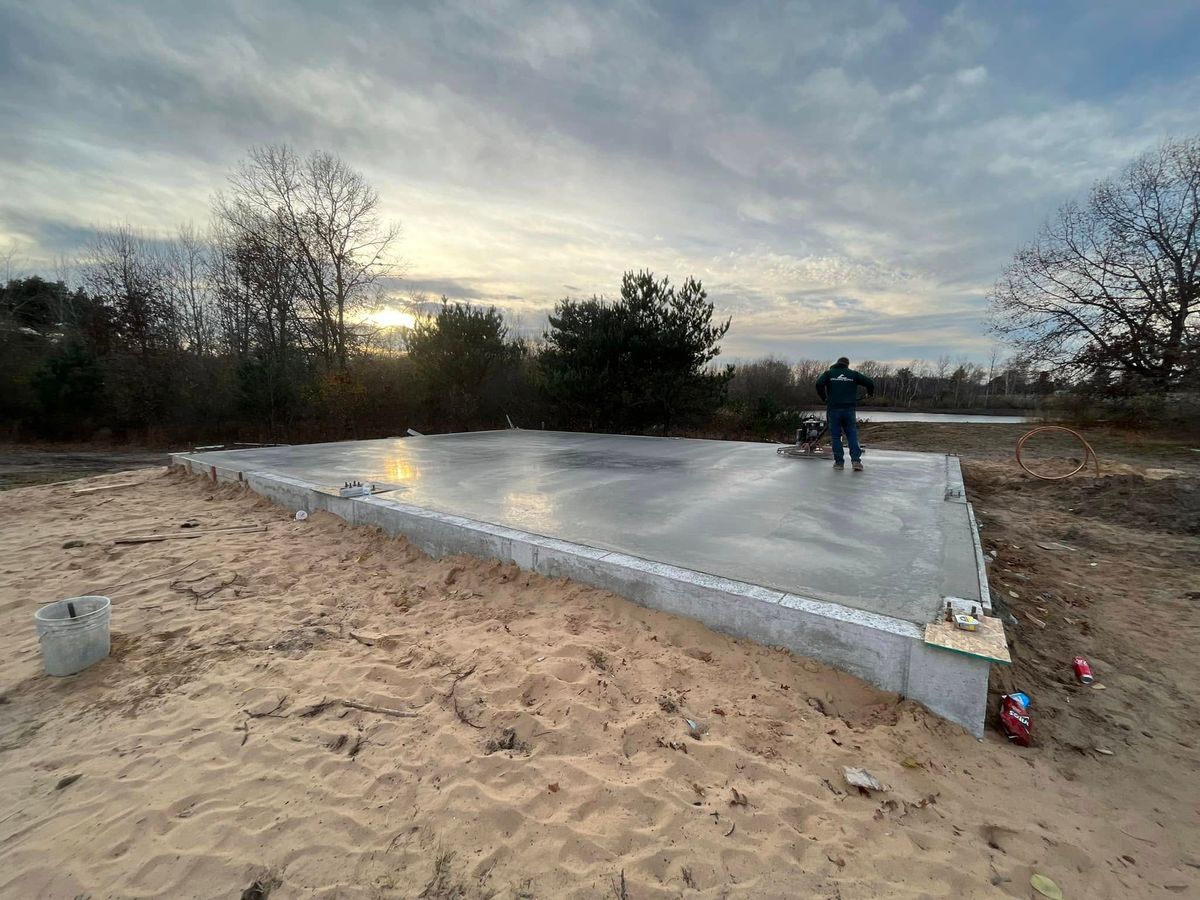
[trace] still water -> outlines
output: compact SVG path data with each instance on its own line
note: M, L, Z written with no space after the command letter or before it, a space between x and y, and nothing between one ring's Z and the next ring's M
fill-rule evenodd
M891 422L900 423L904 422L925 423L962 424L988 423L993 424L1019 424L1039 421L1034 417L1002 415L959 414L916 411L875 410L859 409L858 416L860 420L884 423ZM813 409L812 412L824 413L824 409Z

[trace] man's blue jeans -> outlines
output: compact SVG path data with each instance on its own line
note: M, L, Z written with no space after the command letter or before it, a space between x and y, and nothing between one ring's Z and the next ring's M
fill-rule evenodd
M827 413L827 421L829 426L835 463L844 465L844 452L842 444L842 434L845 433L849 448L852 462L858 462L861 458L861 449L858 443L855 407L844 407L840 408L828 408Z

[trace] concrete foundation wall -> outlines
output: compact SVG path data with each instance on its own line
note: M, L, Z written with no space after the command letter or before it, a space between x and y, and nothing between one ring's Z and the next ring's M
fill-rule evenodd
M924 645L922 627L907 621L634 557L426 509L380 496L340 498L316 489L315 485L280 475L210 466L185 454L174 454L172 464L220 482L243 482L253 491L290 510L327 511L353 524L375 526L392 535L402 535L433 558L459 554L514 563L523 569L551 577L563 577L616 593L648 607L693 619L723 633L769 645L777 645L848 672L880 688L907 696L980 737L983 731L989 666L985 661Z

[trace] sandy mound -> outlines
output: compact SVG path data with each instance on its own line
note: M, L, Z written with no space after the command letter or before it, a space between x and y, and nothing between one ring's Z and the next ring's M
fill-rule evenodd
M238 896L253 885L275 897L1028 897L1030 874L1045 871L1073 896L1142 896L1165 885L1195 889L1197 871L1183 865L1195 841L1180 833L1189 798L1147 793L1136 754L1080 758L1069 773L1037 748L1020 752L993 734L980 743L923 710L813 662L732 639L591 588L529 575L509 566L459 558L432 560L403 543L320 514L303 523L236 488L145 472L137 486L77 496L66 486L0 493L0 622L9 641L0 663L0 895L18 897ZM30 619L38 602L92 591L113 597L115 637L112 657L73 679L42 676ZM131 533L177 533L188 520L204 528L252 523L266 529L125 546L112 540ZM842 766L865 766L891 790L862 796L843 781Z

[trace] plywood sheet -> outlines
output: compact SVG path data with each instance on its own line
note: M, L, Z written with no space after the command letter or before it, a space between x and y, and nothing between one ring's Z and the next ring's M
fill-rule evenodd
M997 618L982 616L977 630L973 632L965 631L948 622L941 621L926 625L924 640L926 644L996 662L1010 665L1011 659L1008 649L1002 622Z

